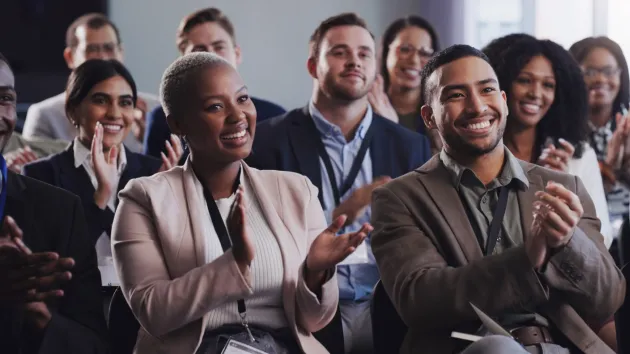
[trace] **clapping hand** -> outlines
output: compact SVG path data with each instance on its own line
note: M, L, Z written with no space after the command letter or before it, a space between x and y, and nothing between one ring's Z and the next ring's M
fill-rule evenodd
M163 163L160 168L160 172L168 170L177 165L180 159L183 154L183 148L179 137L172 135L170 137L170 141L167 140L165 143L167 154L164 154L164 152L161 152L161 156Z
M346 222L346 215L341 215L335 219L329 227L317 236L311 245L306 261L306 282L310 289L314 291L320 287L326 271L334 267L345 259L355 251L373 229L372 225L365 223L358 231L339 235L337 234Z
M368 100L374 111L376 113L394 122L398 123L399 121L398 115L396 111L391 104L390 100L386 93L384 89L384 81L382 75L378 74L376 79L373 84L368 94Z
M112 195L116 191L117 187L116 182L118 178L118 147L112 146L106 155L103 150L103 127L99 121L96 126L95 132L91 146L91 158L97 182L97 187L94 196L94 202L100 209L105 209Z
M26 164L37 160L37 156L31 149L29 146L25 146L25 147L9 153L5 155L7 166L8 169L16 173L21 173L22 167Z
M231 238L233 255L242 273L245 274L254 258L255 250L253 243L247 230L244 201L244 190L242 186L239 186L234 203L231 210L227 223L228 232Z
M607 148L606 163L610 166L616 166L616 162L618 161L620 155L624 153L622 150L623 146L627 139L630 134L630 114L622 115L621 113L617 113L615 118L616 120L616 128L608 144Z
M558 148L552 144L549 144L542 152L537 164L548 168L563 172L568 172L568 165L574 154L575 150L574 146L570 143L562 138L558 140L560 147Z
M534 267L538 269L544 264L547 254L547 249L556 249L562 247L568 243L572 237L575 229L584 212L579 197L561 185L553 182L549 182L545 190L536 192L538 199L534 205L536 212L534 218L534 231L531 239L527 246L528 255Z

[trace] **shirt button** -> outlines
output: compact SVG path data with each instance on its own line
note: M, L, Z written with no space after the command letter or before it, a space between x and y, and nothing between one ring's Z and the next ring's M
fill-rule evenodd
M486 204L488 201L488 197L487 195L482 198L482 203Z

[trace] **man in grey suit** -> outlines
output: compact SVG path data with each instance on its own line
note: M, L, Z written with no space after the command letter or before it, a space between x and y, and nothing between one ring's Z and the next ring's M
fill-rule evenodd
M87 60L92 59L113 59L123 62L123 52L119 32L115 24L102 14L94 13L80 16L69 26L66 36L66 48L64 52L64 59L71 70L77 67ZM65 115L65 93L61 93L38 103L34 104L29 108L23 130L23 136L28 139L36 137L72 141L77 134L77 128L72 125ZM133 134L129 134L125 141L125 146L134 152L142 153L142 142L144 137L145 113L160 105L157 97L153 95L139 92L135 120L132 130Z
M483 335L497 332L493 327L483 327L470 303L497 320L524 347L519 350L516 342L487 337L466 350L465 353L613 353L597 334L609 323L623 301L625 293L625 280L604 245L593 203L580 179L516 159L502 143L508 112L505 93L500 90L497 77L484 54L469 46L457 45L436 54L423 69L421 86L424 104L420 112L428 129L437 129L444 144L442 151L417 170L392 181L374 192L372 208L372 246L384 287L409 330L402 345L401 353L459 353L470 343L450 337L453 331Z

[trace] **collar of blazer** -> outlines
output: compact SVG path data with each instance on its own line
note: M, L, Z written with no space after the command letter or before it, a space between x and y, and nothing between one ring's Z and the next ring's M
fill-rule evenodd
M420 183L424 185L426 192L437 206L444 219L446 219L468 262L485 257L476 238L460 197L452 184L449 173L442 163L438 155L434 155L427 163L415 170ZM533 220L533 212L532 205L536 198L535 193L540 190L544 190L543 178L539 172L540 168L535 165L519 160L520 164L528 179L530 184L529 188L518 190L518 201L521 214L521 224L523 228L523 238L525 242L530 236L531 227Z

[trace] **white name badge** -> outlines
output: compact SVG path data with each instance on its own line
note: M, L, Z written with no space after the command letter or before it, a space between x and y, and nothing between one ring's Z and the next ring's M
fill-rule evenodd
M365 240L359 247L343 261L338 265L347 265L362 264L369 263L369 259L367 246Z
M222 352L222 354L269 354L261 350L255 348L244 343L231 339L227 343Z

